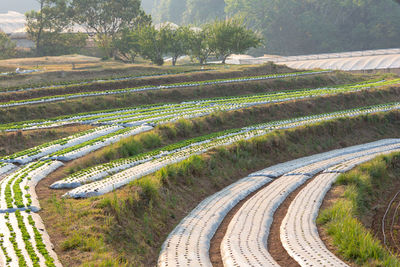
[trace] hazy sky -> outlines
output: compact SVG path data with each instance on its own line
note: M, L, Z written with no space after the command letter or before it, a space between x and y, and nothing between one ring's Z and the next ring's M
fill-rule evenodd
M9 11L16 11L22 13L29 11L38 7L36 0L0 0L0 13L6 13Z
M6 13L9 11L16 11L22 13L24 13L33 9L38 8L38 5L36 0L0 0L0 13ZM146 9L150 9L151 10L146 10L147 12L151 11L152 0L142 0Z

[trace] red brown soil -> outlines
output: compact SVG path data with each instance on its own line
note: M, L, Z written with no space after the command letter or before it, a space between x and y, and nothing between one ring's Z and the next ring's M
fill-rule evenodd
M273 220L268 238L268 250L271 255L280 266L295 267L301 266L291 257L283 246L280 237L280 227L284 218L286 215L289 207L292 202L301 190L311 182L314 178L311 178L302 185L292 192L278 208L273 216Z
M282 266L294 267L300 266L287 252L282 245L280 238L280 226L284 218L291 203L297 195L312 179L309 180L289 195L276 211L273 217L273 223L272 223L268 240L268 250L275 260ZM254 192L238 203L227 215L217 230L211 241L210 248L210 258L214 267L223 267L222 257L220 249L221 243L225 235L230 222L234 216L244 204L246 202L260 191L270 185L268 184Z
M256 194L260 191L262 190L270 184L266 184L266 185L257 190L242 200L227 214L219 227L211 240L210 245L210 249L209 253L210 257L213 267L223 267L222 257L220 249L221 243L225 235L230 222L234 216L244 204L246 202Z

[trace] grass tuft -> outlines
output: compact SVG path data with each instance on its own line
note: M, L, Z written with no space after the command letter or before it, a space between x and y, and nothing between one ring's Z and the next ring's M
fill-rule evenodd
M333 244L337 247L338 253L346 259L354 262L359 265L366 266L400 266L400 261L387 250L383 246L379 240L374 237L373 233L366 229L360 220L369 210L371 206L378 197L381 188L390 186L390 183L388 167L391 163L400 159L400 154L391 154L393 155L379 157L369 162L358 167L354 170L338 177L335 185L346 185L345 190L341 199L328 208L321 211L317 221L327 232L333 238Z

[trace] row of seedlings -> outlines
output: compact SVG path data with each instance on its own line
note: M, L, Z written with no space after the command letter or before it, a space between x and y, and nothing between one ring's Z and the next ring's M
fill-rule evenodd
M53 249L49 238L47 234L44 230L44 226L38 215L30 212L39 210L40 206L36 196L35 188L38 182L52 172L63 165L61 162L53 161L37 161L28 164L8 175L0 182L0 229L2 229L0 237L0 265L2 262L6 266L61 266Z
M12 163L25 164L38 159L55 152L60 150L65 149L96 138L115 132L123 128L122 126L117 126L113 125L111 126L105 126L99 127L75 134L65 138L43 144L32 148L15 153L11 155L0 158L0 162L8 162Z
M24 100L5 102L0 105L0 108L5 108L25 105L34 104L45 103L64 100L86 97L109 95L132 93L137 92L153 90L170 89L185 87L198 87L206 85L213 85L231 83L247 82L289 77L317 74L327 73L331 71L306 71L308 72L293 73L261 76L240 78L232 79L226 79L207 81L196 82L186 83L181 83L166 85L143 87L124 89L120 89L104 91L99 91L83 93L70 94L54 96L49 96Z
M209 69L201 70L196 70L180 72L165 73L150 75L131 76L115 77L104 78L96 80L89 80L77 82L78 81L63 81L58 83L53 81L51 85L40 86L40 85L35 86L31 87L15 87L11 89L7 89L4 91L0 91L0 93L10 93L22 91L26 91L44 89L50 89L63 88L74 87L83 85L96 84L103 84L101 85L117 82L131 80L146 78L152 78L165 76L172 75L183 74L188 72L192 73L213 71Z
M236 109L263 104L281 102L292 100L315 97L362 90L367 90L371 88L377 88L382 86L400 84L400 79L392 79L394 80L382 81L372 80L372 81L326 88L307 89L250 95L231 97L221 97L209 99L185 102L178 104L174 104L156 105L132 108L133 109L122 109L96 112L84 113L76 115L64 116L48 120L29 121L3 125L1 129L8 129L12 131L19 129L33 129L48 128L65 125L78 123L100 125L104 124L123 123L127 123L127 126L140 125L140 121L149 122L152 120L157 120L163 116L171 116L176 113L182 113L192 111L196 114L196 109L199 114L208 114L214 110L229 110Z
M132 181L154 172L166 166L183 160L195 155L200 154L216 147L228 145L238 141L252 138L263 135L275 129L286 129L328 120L345 117L363 115L375 112L391 110L400 108L400 103L385 105L376 107L364 108L332 113L303 117L276 122L258 125L250 127L246 127L238 131L232 132L226 134L223 132L218 136L198 143L194 143L177 151L158 158L147 160L143 163L139 164L120 172L105 178L104 176L97 178L102 180L100 180L80 186L66 193L66 197L80 198L100 195L106 193L123 186ZM65 184L65 181L62 181L58 184L52 186L55 188L60 187L60 184ZM73 178L71 183L77 183Z
M149 125L142 125L140 126L136 126L125 128L109 134L81 143L72 147L67 148L56 152L47 156L46 158L64 161L68 161L79 158L101 148L109 145L115 143L124 138L142 133L153 129L153 127Z
M24 210L28 209L37 210L40 208L36 197L35 188L38 182L49 174L63 165L60 161L45 160L43 161L36 161L25 165L16 171L6 176L2 181L0 188L0 212L11 211L19 209Z

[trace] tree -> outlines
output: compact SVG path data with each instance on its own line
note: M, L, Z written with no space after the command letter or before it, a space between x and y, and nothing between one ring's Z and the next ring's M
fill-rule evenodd
M15 52L16 44L13 42L11 40L5 33L0 31L0 59L4 59L9 58L15 55Z
M33 10L25 14L27 23L27 31L31 39L35 42L37 55L43 55L42 46L45 42L43 41L44 35L49 36L49 34L58 34L60 33L71 25L70 15L66 0L37 0L40 5L39 11L35 11Z
M191 31L190 42L190 52L192 57L197 59L202 66L203 64L207 63L207 59L208 59L212 52L212 51L209 44L208 33L209 35L208 25L202 27L202 29L198 30L193 30Z
M187 26L182 26L176 29L174 29L168 26L167 25L164 29L166 39L167 47L167 52L171 54L172 58L172 65L175 66L178 58L181 56L186 55L189 53L190 45L191 29Z
M139 30L136 30L138 29L132 31L127 28L126 28L121 31L121 36L115 42L115 47L118 51L122 59L122 60L127 61L131 63L134 63L136 58L141 52L139 38Z
M144 58L151 60L154 64L161 65L164 63L163 56L167 50L167 30L164 26L158 30L153 26L145 26L138 29L138 37L141 54Z
M73 33L71 32L59 33L43 32L41 40L41 55L52 56L79 53L86 45L88 36L84 33Z
M209 28L209 34L208 36L210 49L215 53L217 57L222 59L222 63L224 64L228 56L232 54L241 54L245 52L249 49L254 47L258 47L261 43L261 39L254 31L247 29L244 25L243 20L236 18L221 20L217 20L208 26Z
M103 50L105 54L104 57L114 57L116 49L113 46L118 35L122 29L135 27L138 18L141 18L138 20L150 19L141 8L141 0L136 0L72 0L72 5L74 12L74 21L84 26L88 32L92 32L96 33L97 39L100 46Z
M135 59L141 52L139 40L140 36L139 37L140 32L139 29L143 27L151 26L151 17L146 15L142 10L140 15L136 17L133 23L131 23L130 28L127 27L120 30L117 37L114 41L112 46L119 52L118 56L120 56L122 60L127 61L134 63Z

